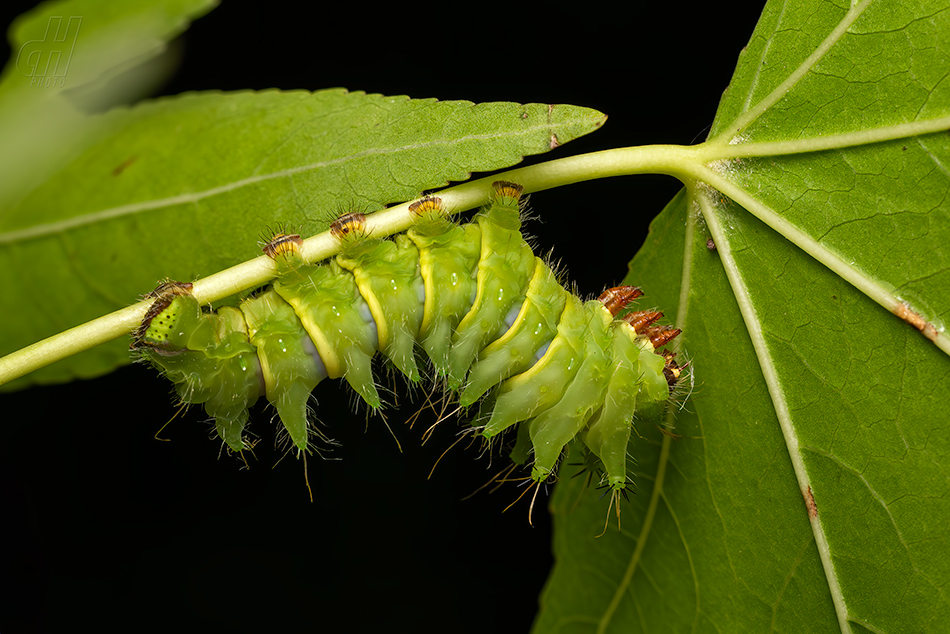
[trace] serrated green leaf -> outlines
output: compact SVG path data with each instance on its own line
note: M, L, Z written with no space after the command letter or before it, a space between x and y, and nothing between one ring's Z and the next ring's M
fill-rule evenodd
M943 2L858 3L851 7L809 2L769 3L719 109L706 155L710 162L654 223L648 244L633 261L627 282L641 285L684 332L680 344L688 354L694 385L684 410L676 413L675 439L641 424L635 477L639 485L618 532L614 518L601 539L609 501L583 495L577 479L560 484L554 500L557 563L542 600L537 632L826 632L831 631L942 632L950 620L950 425L950 369L944 332L950 300L950 208L947 204L950 112L950 11ZM893 314L902 302L929 323L931 340Z
M102 116L97 137L76 150L70 164L7 211L0 223L0 254L5 292L0 310L10 315L0 350L4 353L124 306L163 277L190 281L260 254L256 239L269 227L288 226L306 236L323 231L342 209L376 210L392 202L410 200L425 190L468 178L471 172L503 168L599 128L605 117L587 108L538 104L445 102L353 93L338 89L315 92L203 93L158 100ZM53 382L100 374L128 362L127 341L99 347L30 376L32 382ZM32 307L27 311L13 309L26 302ZM70 305L68 313L55 308Z

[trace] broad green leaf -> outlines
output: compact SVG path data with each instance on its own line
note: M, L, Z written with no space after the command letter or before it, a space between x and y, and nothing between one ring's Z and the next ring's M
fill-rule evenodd
M683 410L676 413L676 438L641 423L635 477L639 485L618 532L615 517L602 538L608 501L581 495L583 483L573 479L560 485L551 506L556 517L556 566L543 597L537 632L943 632L950 621L950 414L950 370L944 326L950 307L950 204L950 136L950 11L945 2L831 4L800 1L769 3L740 61L705 148L706 165L654 223L648 244L632 262L628 282L641 284L684 332L679 344L689 358L694 386ZM929 339L896 315L903 303L922 317Z
M202 93L162 99L102 115L98 134L70 152L74 158L63 169L8 210L0 221L0 283L6 288L0 308L7 315L0 355L124 306L164 277L190 281L259 255L258 238L270 228L286 225L306 236L323 231L341 210L375 211L389 203L413 199L425 190L468 178L471 172L502 168L597 129L605 119L601 113L585 108L539 104L444 102L336 91ZM100 374L128 362L127 341L115 341L30 375L31 382L52 382Z

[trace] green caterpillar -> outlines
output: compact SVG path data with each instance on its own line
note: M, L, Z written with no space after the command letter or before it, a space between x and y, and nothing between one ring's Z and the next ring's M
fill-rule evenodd
M344 378L374 412L384 407L371 368L377 350L412 382L421 382L418 347L425 351L435 376L464 408L479 406L472 425L487 440L518 426L512 458L521 465L531 460L531 479L540 483L551 477L567 444L579 437L592 465L605 474L604 483L617 492L627 487L626 455L634 417L662 410L681 373L672 353L659 349L681 332L676 328L653 325L663 314L646 310L615 318L641 291L634 287L615 287L586 303L564 288L548 264L536 256L521 235L521 185L496 181L493 202L466 225L451 222L438 197L426 197L409 207L419 220L408 232L391 239L367 239L363 215L350 213L336 221L330 230L341 243L341 254L323 264L307 264L299 254L300 236L279 234L263 248L276 264L279 275L270 287L242 301L240 306L202 312L187 283L166 282L149 295L156 297L133 340L133 349L173 381L183 404L204 403L221 439L236 453L250 447L244 435L249 407L263 394L276 409L294 448L305 455L316 432L308 417L308 399L323 378Z

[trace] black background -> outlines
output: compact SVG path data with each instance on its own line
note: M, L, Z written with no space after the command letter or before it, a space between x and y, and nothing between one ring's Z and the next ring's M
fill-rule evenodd
M479 459L477 447L452 449L428 480L429 469L455 438L455 422L445 423L424 447L419 438L431 417L408 430L403 422L416 411L412 404L390 412L387 420L402 443L402 454L382 422L351 411L352 394L328 381L317 388L318 417L342 444L325 463L313 457L307 465L315 502L309 502L301 464L274 451L268 409L257 406L252 429L263 437L247 470L219 451L198 407L170 423L159 442L152 437L174 413L167 384L145 367L128 367L103 378L0 396L0 503L5 549L0 571L0 633L70 631L82 626L104 632L203 628L213 632L308 631L527 631L537 608L537 598L551 564L550 527L542 492L529 526L526 500L503 512L522 490L513 485L460 502L506 463L501 457ZM160 94L197 90L346 88L393 95L486 101L569 103L597 108L611 117L602 130L559 149L553 157L652 142L690 144L704 139L739 52L754 28L761 6L631 2L619 8L599 3L512 3L496 8L446 4L422 9L400 4L341 3L314 11L302 4L230 2L194 23L180 40L182 67ZM680 187L668 176L638 176L576 185L533 195L531 208L543 219L528 226L543 251L553 249L585 296L621 280L652 219Z

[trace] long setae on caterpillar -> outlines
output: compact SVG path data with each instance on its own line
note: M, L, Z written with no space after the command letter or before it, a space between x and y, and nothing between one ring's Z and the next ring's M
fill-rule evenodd
M275 408L294 449L306 457L316 431L307 405L314 387L325 378L344 378L373 412L384 406L371 367L377 350L413 384L427 375L445 387L462 408L478 412L470 419L476 433L489 440L517 426L512 459L531 466L531 479L539 483L550 479L566 446L577 438L587 455L585 463L603 474L603 483L616 492L628 486L626 459L634 418L661 413L682 372L672 353L661 348L681 331L654 323L663 315L653 310L621 314L642 292L631 286L609 288L597 299L584 302L562 285L552 268L534 253L521 234L521 185L496 181L492 202L465 225L452 222L438 197L425 197L409 207L418 220L410 230L391 239L366 238L364 215L348 214L335 221L331 230L342 246L340 254L325 263L307 264L299 254L300 236L279 233L263 249L276 263L278 276L269 287L243 300L239 306L203 312L187 283L165 282L150 294L155 299L133 340L133 350L173 381L183 404L203 403L221 438L235 453L250 448L245 435L249 407L263 394ZM424 373L417 365L420 346L432 368Z

